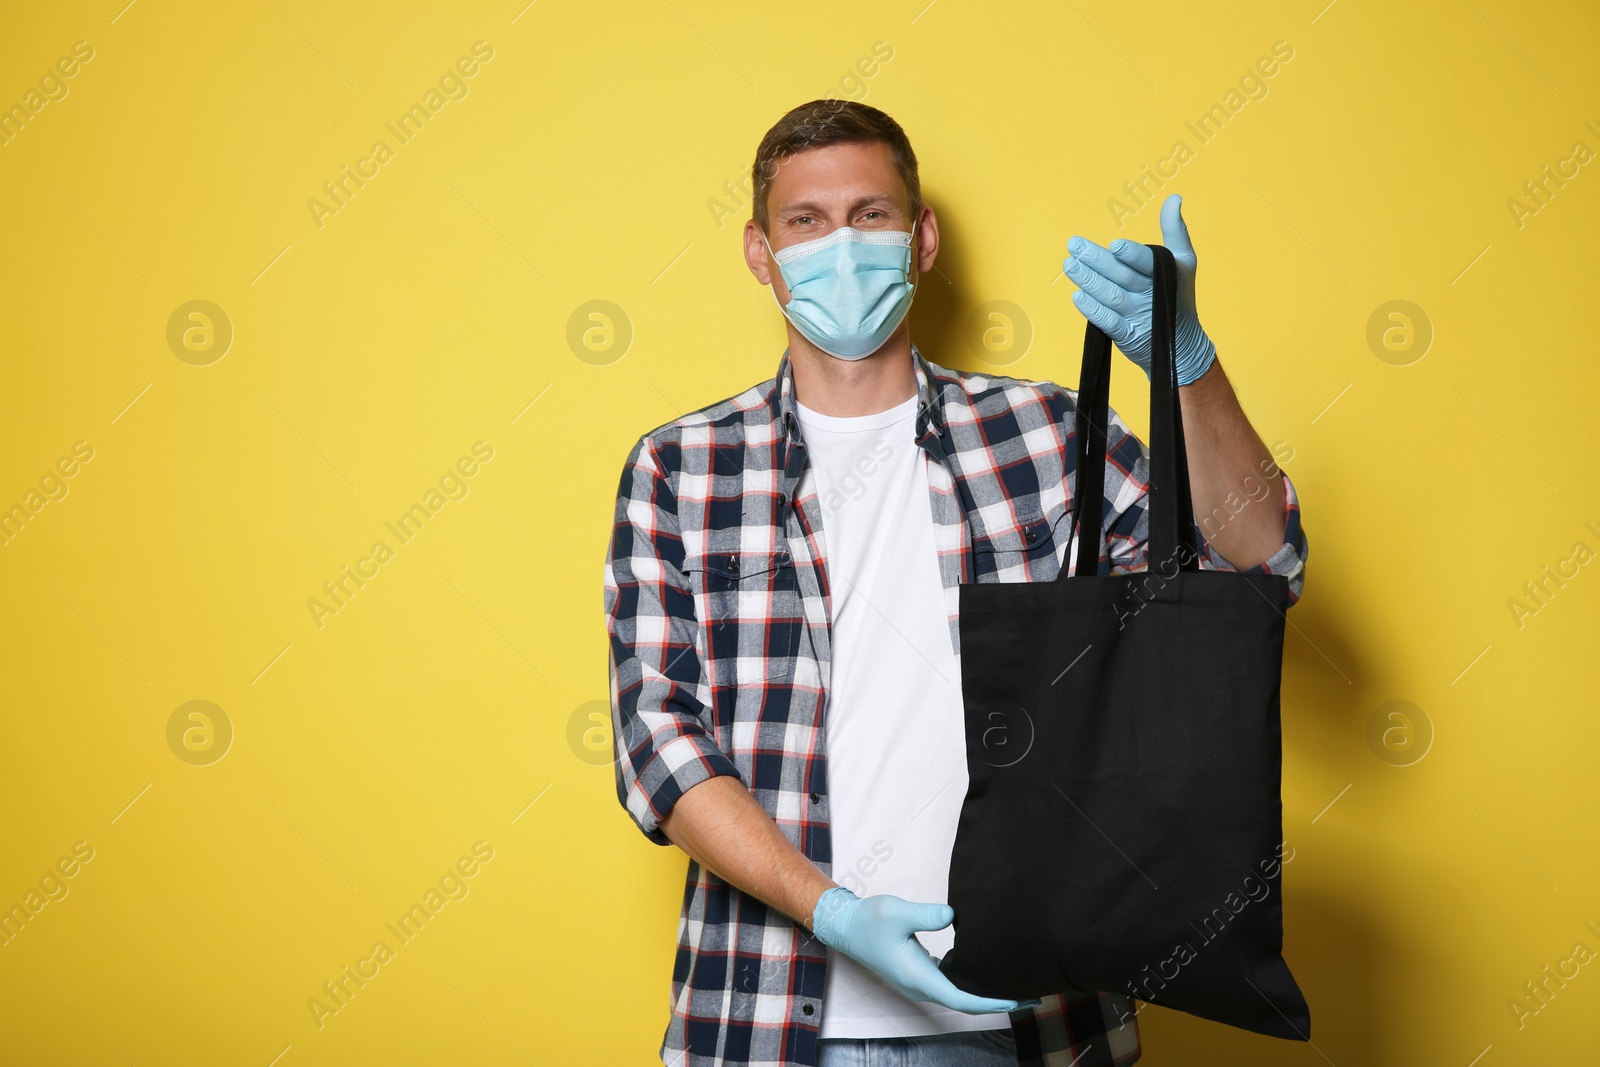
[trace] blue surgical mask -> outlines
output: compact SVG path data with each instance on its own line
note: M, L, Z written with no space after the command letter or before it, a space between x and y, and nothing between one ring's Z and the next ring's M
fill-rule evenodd
M774 252L768 247L792 298L779 308L799 332L821 350L842 359L858 360L880 349L906 316L917 288L909 278L915 222L911 232L838 228L827 235Z

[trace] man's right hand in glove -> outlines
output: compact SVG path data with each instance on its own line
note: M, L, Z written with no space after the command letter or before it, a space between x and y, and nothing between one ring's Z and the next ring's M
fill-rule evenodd
M909 1000L934 1003L969 1014L1016 1011L1019 1007L1038 1006L1038 999L1022 1002L981 997L960 991L939 969L933 958L913 933L943 929L953 921L954 912L947 904L917 903L883 893L860 898L846 888L834 886L823 893L817 902L811 924L817 939L873 971Z

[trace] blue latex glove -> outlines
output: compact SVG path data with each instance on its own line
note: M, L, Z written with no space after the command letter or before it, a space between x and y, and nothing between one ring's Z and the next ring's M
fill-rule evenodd
M885 893L861 898L843 887L831 887L821 895L814 910L812 925L816 937L829 947L835 949L876 973L908 1000L933 1003L970 1014L1011 1011L1040 1005L1038 999L1023 1001L983 998L961 991L943 975L931 955L914 936L915 931L941 930L953 921L954 911L946 904L916 903Z
M1152 358L1153 252L1142 243L1117 238L1107 249L1076 235L1067 242L1070 254L1064 262L1065 274L1080 287L1073 295L1073 303L1084 316L1102 330L1124 354L1150 375ZM1181 195L1168 195L1161 209L1162 242L1173 254L1179 274L1176 340L1178 384L1187 385L1202 376L1215 360L1215 347L1199 324L1195 307L1195 278L1197 258L1181 213Z

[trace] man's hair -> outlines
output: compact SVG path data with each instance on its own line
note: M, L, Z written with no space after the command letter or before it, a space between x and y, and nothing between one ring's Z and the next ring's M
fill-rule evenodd
M889 146L893 161L906 187L910 215L914 220L922 205L916 157L902 128L886 112L858 102L829 99L819 99L796 107L783 116L764 136L758 148L753 169L753 218L762 231L771 234L767 200L770 186L784 160L802 150L844 143L884 142Z

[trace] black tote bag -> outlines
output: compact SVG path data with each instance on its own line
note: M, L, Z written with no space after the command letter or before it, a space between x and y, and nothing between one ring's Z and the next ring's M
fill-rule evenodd
M1151 244L1155 256L1148 572L1098 575L1112 343L1094 324L1087 329L1077 412L1076 566L1058 581L960 585L959 620L969 783L953 847L947 900L954 912L954 942L939 968L957 987L984 996L1019 998L1112 991L1250 1031L1309 1041L1309 1008L1282 957L1280 677L1288 578L1199 569L1175 368L1176 266L1168 248Z

